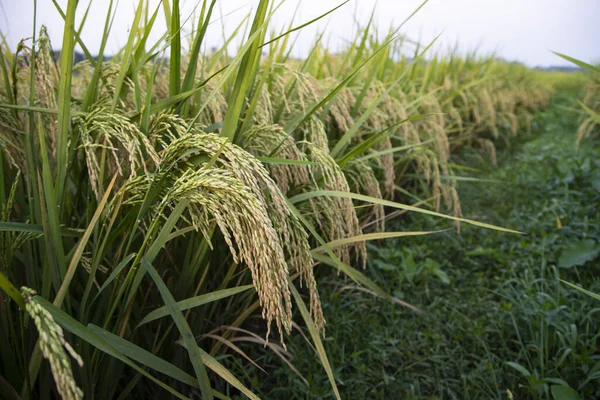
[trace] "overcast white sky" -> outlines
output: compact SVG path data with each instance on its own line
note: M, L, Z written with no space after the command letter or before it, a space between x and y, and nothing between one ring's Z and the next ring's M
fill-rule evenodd
M483 53L494 52L507 59L523 62L531 66L542 65L568 65L568 63L551 53L550 49L590 62L600 61L600 0L431 0L405 25L402 32L412 38L427 42L442 32L440 46L444 48L457 43L462 50L478 49ZM329 47L333 50L340 48L345 40L351 39L355 18L365 24L376 1L364 0L351 0L350 2L317 24L304 29L294 48L295 55L302 56L307 54L318 30L327 29ZM33 0L0 0L0 28L14 50L19 39L32 36ZM215 22L208 30L205 46L212 47L222 42L221 22L227 32L231 32L243 17L252 11L259 0L219 0L214 15ZM376 8L376 24L382 33L391 26L397 26L421 4L422 0L378 0ZM109 0L94 0L82 36L91 53L97 53ZM112 54L125 44L136 0L120 0L119 9L107 47L107 54ZM38 25L47 25L55 50L61 47L63 21L50 0L38 0ZM340 4L343 0L301 0L295 24L307 21ZM279 29L288 24L298 4L298 0L287 0L275 14L271 26ZM182 21L193 12L198 0L182 0ZM159 38L166 28L162 14L154 29L154 39ZM79 0L78 17L82 16L89 0ZM57 0L64 10L67 0ZM160 0L151 0L151 4L158 5Z

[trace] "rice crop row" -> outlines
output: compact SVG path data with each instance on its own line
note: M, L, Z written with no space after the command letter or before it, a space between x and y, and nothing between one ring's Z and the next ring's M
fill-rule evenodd
M256 399L250 388L226 368L231 356L254 364L235 342L253 342L293 364L284 338L304 325L337 397L335 378L321 341L327 330L317 288L318 278L338 271L377 295L390 296L361 272L366 260L365 241L430 232L385 232L385 221L407 210L491 229L507 230L462 218L457 183L461 168L451 162L452 153L466 146L493 160L497 142L508 142L530 123L533 114L547 104L553 89L526 67L472 54L431 53L432 43L418 44L401 35L398 29L382 34L369 24L359 28L343 52L331 53L318 36L309 55L301 60L291 57L295 31L312 22L292 22L283 32L271 33L269 22L278 5L262 0L221 48L205 55L201 50L217 1L201 1L194 32L184 37L178 0L165 1L156 9L139 0L125 48L108 60L103 57L117 3L109 2L99 55L93 57L79 36L86 21L76 23L77 0L69 0L65 9L56 8L66 22L58 61L45 28L33 26L33 37L20 42L13 53L4 39L0 53L0 205L0 332L0 388L12 398L125 398L129 397L226 398L240 393ZM168 31L157 43L148 40L158 18L166 19ZM235 54L229 55L226 46L236 35L245 37ZM75 45L82 49L87 60L73 64Z

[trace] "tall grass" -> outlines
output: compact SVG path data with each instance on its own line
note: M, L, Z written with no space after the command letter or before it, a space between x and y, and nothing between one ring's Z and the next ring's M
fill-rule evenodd
M0 97L0 201L3 210L0 225L0 316L1 388L13 398L90 397L178 397L227 398L239 392L256 399L249 388L226 368L232 356L255 364L234 342L245 341L261 345L290 364L284 338L301 325L307 329L335 396L339 398L332 366L320 339L327 333L317 288L317 276L339 270L374 294L390 296L359 271L366 259L365 241L425 232L385 232L386 207L430 214L456 222L510 231L461 218L456 169L449 158L455 149L468 147L494 159L496 140L509 141L547 101L552 90L526 68L487 57L430 54L431 44L415 45L399 34L399 28L382 35L369 24L359 29L343 53L331 54L319 36L306 60L291 58L292 33L309 23L292 24L282 32L269 34L269 22L278 5L262 0L245 20L247 34L235 55L227 55L227 44L244 30L243 24L210 55L201 54L203 40L209 32L215 1L202 1L188 51L184 51L179 1L162 1L163 7L153 10L145 0L139 0L125 48L110 60L103 61L104 49L117 8L109 2L99 58L93 59L78 34L85 26L75 26L76 0L69 0L65 10L56 9L65 19L60 62L55 61L46 29L34 25L35 39L20 42L14 53L2 42ZM148 41L157 17L166 19L168 32L155 43ZM73 66L73 51L78 42L88 59ZM81 364L70 363L63 347Z

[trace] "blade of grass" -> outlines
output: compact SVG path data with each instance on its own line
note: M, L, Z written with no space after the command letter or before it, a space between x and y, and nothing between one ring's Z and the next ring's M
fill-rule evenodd
M288 284L296 304L308 328L310 335L313 340L318 355L324 368L329 380L336 399L341 400L341 399L329 360L319 334L319 332L305 304L290 278L288 276Z
M18 289L8 280L4 274L0 270L0 288L6 292L17 304L22 310L25 310L25 302Z
M560 281L576 290L589 296L599 301L600 301L600 295L597 294L584 289L569 282L565 281L561 279Z
M103 284L98 290L98 292L94 298L91 302L92 304L108 286L122 271L129 263L130 261L134 259L137 253L132 253L126 257L117 265Z
M180 23L180 19L179 0L173 0L173 4L171 16L171 23L169 27L170 37L169 82L169 95L172 96L179 94L180 90L181 59L181 46Z
M189 60L187 69L182 86L182 93L191 90L195 79L199 55L202 43L208 27L216 0L212 0L205 17L204 14L204 9L206 5L206 1L203 2L203 6L198 26L198 31L195 36L191 51L189 55Z
M289 199L290 203L294 204L311 198L323 196L329 196L347 198L355 200L359 200L382 205L394 208L421 213L434 216L467 223L472 225L504 232L522 234L524 233L509 229L464 218L456 217L403 204L358 194L348 192L319 190L300 194Z
M41 233L43 233L43 226L40 224L34 224L15 222L0 222L0 231L15 232ZM79 237L82 235L82 231L73 229L68 229L61 226L61 235L71 237Z
M334 240L326 243L326 247L333 248L353 243L374 240L386 239L393 238L411 236L417 236L428 235L443 232L444 230L438 231L425 231L403 232L379 232L360 235L354 236L352 237ZM322 245L311 250L312 254L325 250L325 245Z
M245 395L249 398L253 400L260 400L260 398L247 388L226 368L208 353L201 349L200 348L200 353L202 358L202 362L210 369L216 373L226 381ZM176 342L181 345L185 348L187 348L186 343L182 341Z
M231 141L234 137L241 114L245 98L250 87L255 78L253 74L257 63L260 58L260 54L258 42L263 35L262 31L267 18L268 0L260 0L255 15L249 35L248 40L251 44L241 61L236 78L231 98L228 100L228 104L227 112L224 118L221 136L226 137Z
M74 23L77 4L77 0L69 0L67 6L61 51L60 77L58 95L58 134L56 154L57 174L56 183L57 181L56 196L58 209L60 214L60 203L62 203L64 189L66 184L68 164L68 144L70 140L71 96L71 86L73 62L73 56L75 43L74 36Z
M131 26L129 36L125 47L123 50L123 56L120 65L119 72L115 84L115 90L111 105L111 112L115 113L119 100L123 94L123 85L129 70L130 61L135 41L137 35L143 7L144 0L139 0L136 10L133 22Z
M293 32L298 31L314 23L337 10L349 2L351 0L347 0L342 3L323 14L307 22L295 27L290 29L284 33L262 44L260 47L263 47L270 44L287 35Z
M329 257L315 253L311 253L314 259L334 267L343 272L358 284L367 287L374 292L386 298L390 297L385 291L369 278L355 269L342 262L335 254L318 232L312 223L305 218L293 205L290 201L287 201L291 211L302 223L313 236L325 251Z
M410 149L420 147L433 142L435 139L431 139L418 143L407 145L390 148L373 152L361 157L358 157L357 160L361 161L370 159L382 156L382 155L394 153L399 151L410 150Z
M341 158L338 164L341 167L358 156L360 154L374 146L377 143L386 137L386 135L391 130L399 126L404 123L430 116L436 114L424 114L415 116L399 121L380 131L370 136L366 139L362 141L356 146ZM392 135L395 132L391 132ZM388 151L391 149L385 149Z
M202 394L202 398L210 400L213 398L208 377L202 358L202 354L196 342L193 334L182 313L179 309L172 295L160 276L153 267L146 259L142 259L142 265L148 273L157 286L162 298L182 337L189 355L189 358L193 366L198 383Z
M43 192L40 189L40 202L43 196L45 202L44 206L46 211L44 212L40 209L42 213L43 225L49 231L43 233L48 236L45 239L48 244L52 244L50 255L54 261L50 263L54 269L53 274L55 285L57 285L60 280L64 278L66 271L66 262L64 245L60 231L60 217L57 199L48 157L48 153L46 147L46 143L40 116L38 114L38 138L42 160L42 174L41 185Z
M598 73L600 72L600 68L591 64L585 62L580 60L561 53L556 52L552 51L554 54L562 58L575 64L580 67L589 71Z
M226 298L253 288L253 285L244 285L238 287L220 290L197 296L180 301L176 303L179 310L182 311L186 310L206 304L225 298ZM169 309L165 306L152 311L147 314L138 325L137 328L147 323L169 315Z
M172 295L160 276L150 263L164 244L175 222L171 224L165 224L168 229L163 229L158 237L150 247L146 255L141 262L143 268L150 276L155 283L165 304L177 327L180 332L188 350L190 360L193 366L202 394L203 398L212 399L212 394L208 377L200 354L200 350L196 343L190 328ZM181 200L175 207L169 217L169 221L177 221L188 204L187 200Z
M107 41L109 36L113 18L117 14L112 12L113 4L113 0L110 0L105 22L102 38L93 75L87 89L82 106L82 111L87 111L96 100L98 89L101 73L101 68L103 61L104 53Z
M317 166L322 164L316 162L304 160L300 160L286 159L270 157L259 157L255 157L265 164L290 165L313 165Z
M70 262L69 266L59 290L53 302L57 307L61 306L63 301L66 296L77 267L97 222L101 215L108 200L110 194L118 176L116 173L109 184L103 197L99 203L90 222L78 244Z

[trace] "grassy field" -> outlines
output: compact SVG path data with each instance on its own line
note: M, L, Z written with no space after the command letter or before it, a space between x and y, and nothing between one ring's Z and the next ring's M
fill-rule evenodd
M433 52L435 43L417 43L401 35L401 26L379 33L371 22L358 27L344 50L331 54L319 34L309 55L301 61L290 56L298 30L336 12L337 7L308 21L292 21L279 33L268 24L278 5L262 0L218 50L203 52L205 35L214 35L215 0L199 2L192 32L183 32L179 1L163 1L158 9L138 0L127 43L119 53L104 59L117 2L109 1L99 54L93 56L80 37L87 18L77 19L78 1L69 0L63 10L55 4L65 23L61 44L51 43L46 28L33 23L32 36L12 47L3 39L0 46L0 391L8 399L202 398L363 397L426 396L484 397L528 393L545 397L592 396L598 374L593 301L555 280L559 275L597 292L593 269L571 267L597 256L597 225L592 212L597 194L598 76L598 67L565 57L588 72L547 74L485 55ZM150 38L158 18L166 22L167 32L154 42ZM86 60L73 64L74 48L82 48ZM237 37L243 40L234 54L228 52L228 44Z

